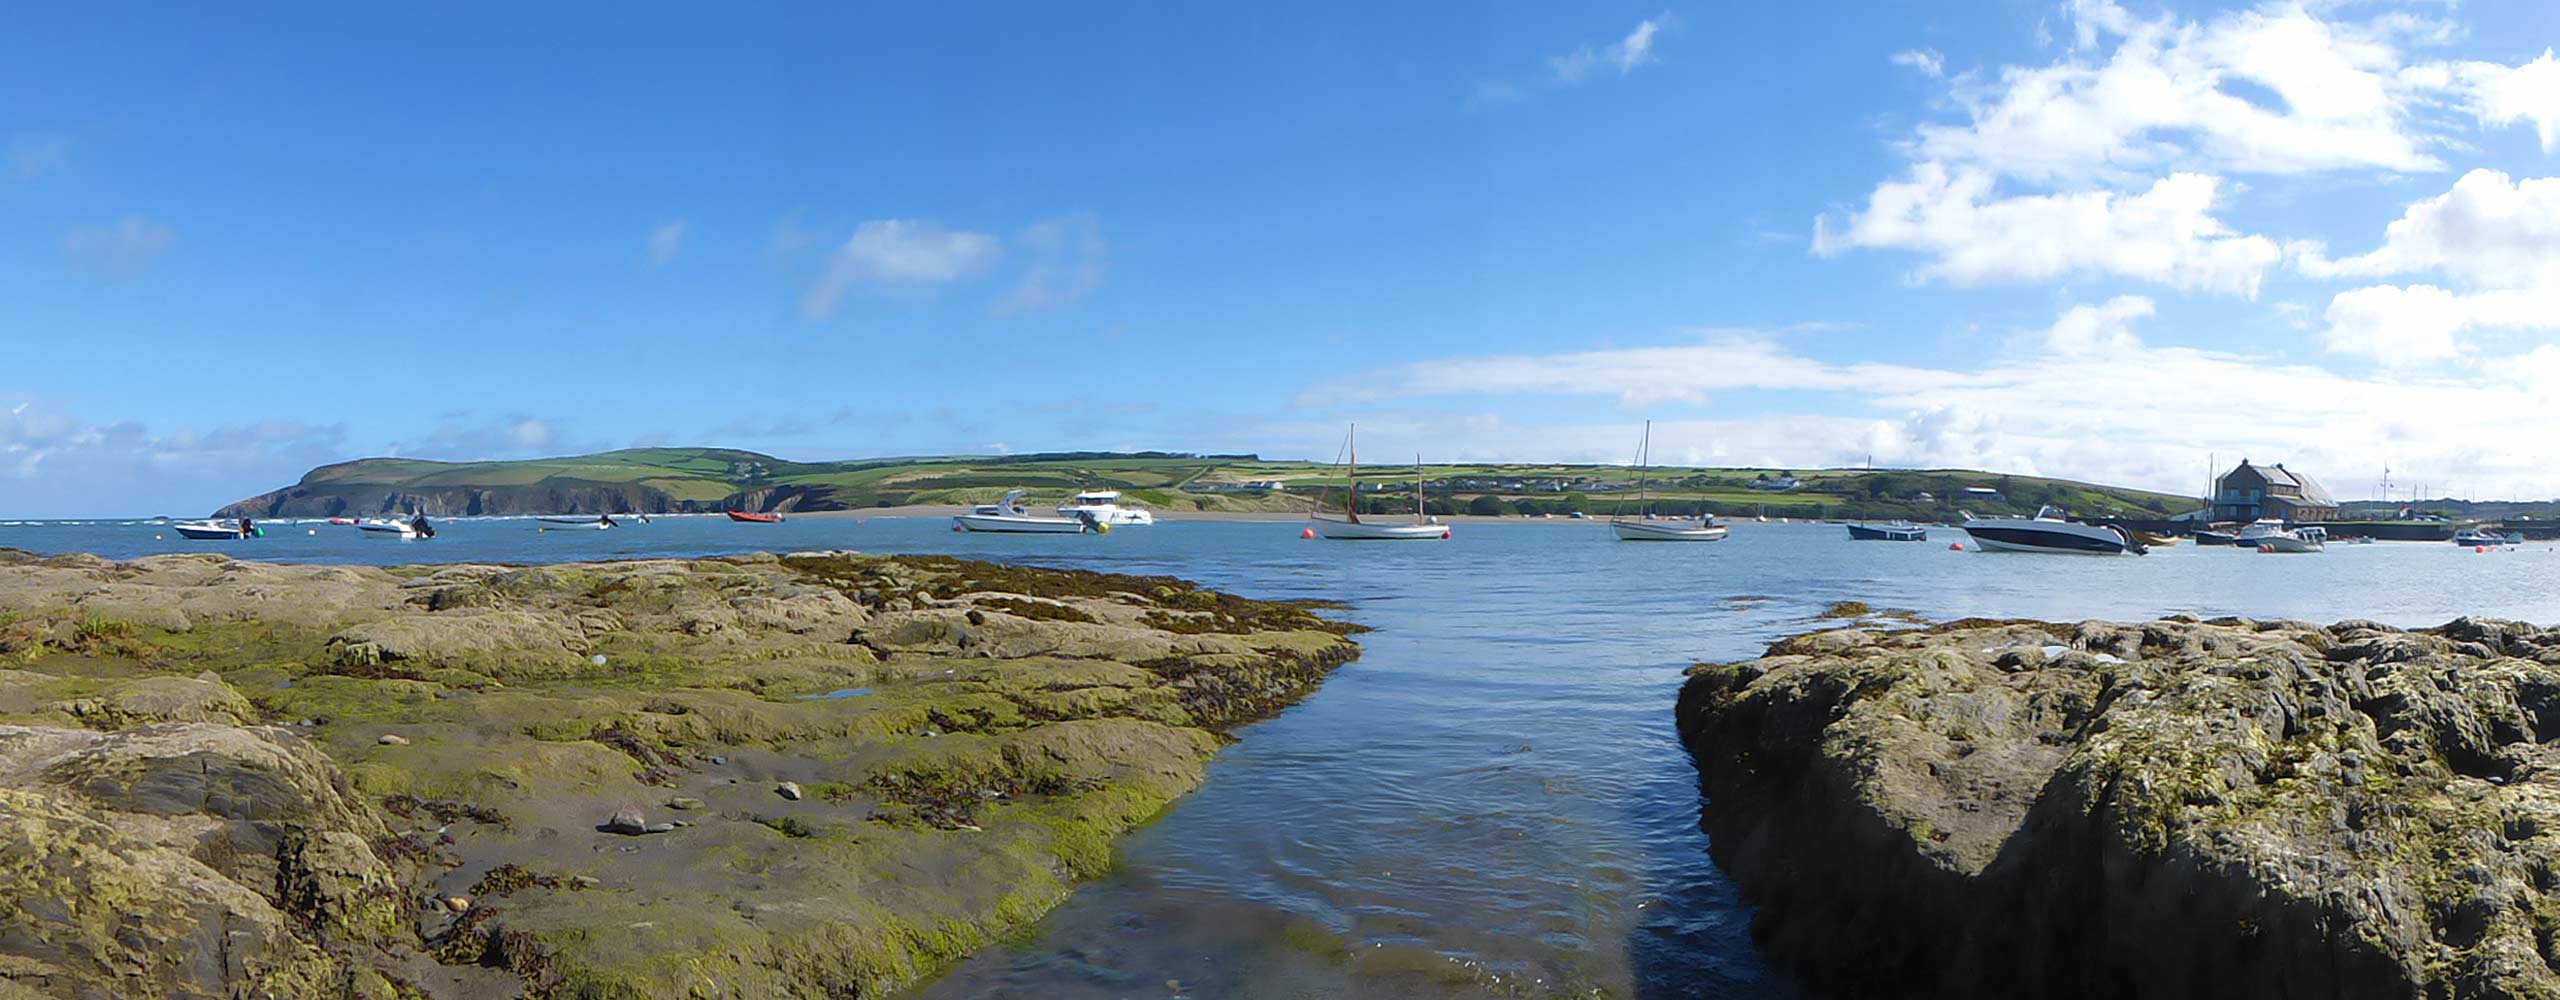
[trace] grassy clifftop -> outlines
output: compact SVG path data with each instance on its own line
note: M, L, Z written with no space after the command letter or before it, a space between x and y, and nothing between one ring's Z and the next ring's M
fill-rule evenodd
M1345 478L1323 463L1158 453L911 457L835 462L796 462L739 449L651 448L535 460L454 463L395 458L366 459L316 468L299 483L224 507L220 516L311 516L420 510L441 514L656 512L719 510L839 510L910 504L984 503L1017 488L1049 500L1087 489L1121 489L1136 504L1168 511L1298 511L1329 490L1338 502ZM2050 502L2090 516L2160 517L2191 507L2185 497L2060 480L1959 470L1817 470L1658 468L1648 473L1648 498L1660 508L1780 516L1954 517L1960 508L1982 513L2025 510ZM1428 504L1438 513L1604 513L1634 499L1635 472L1621 465L1430 465L1421 470ZM1364 503L1409 509L1413 471L1384 467L1362 478Z

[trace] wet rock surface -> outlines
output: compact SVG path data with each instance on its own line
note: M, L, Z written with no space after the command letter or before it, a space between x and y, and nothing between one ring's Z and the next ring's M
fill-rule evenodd
M834 553L550 566L307 567L191 555L119 561L0 552L0 899L0 996L235 997L832 997L884 995L1033 920L1110 864L1110 840L1196 786L1228 729L1283 708L1357 651L1342 627L1301 605L1252 602L1171 580Z
M1700 768L1714 855L1758 907L1754 936L1820 990L1843 995L2169 997L2554 997L2560 984L2560 631L2471 618L2416 632L2374 624L2171 620L2139 624L1968 621L1902 631L1843 629L1780 641L1759 660L1694 667L1679 699L1678 725Z

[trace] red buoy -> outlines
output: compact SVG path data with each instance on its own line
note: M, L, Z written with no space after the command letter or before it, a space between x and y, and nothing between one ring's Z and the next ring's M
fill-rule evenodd
M2486 546L2475 546L2475 553L2485 554L2488 550Z
M1452 537L1452 533L1445 529L1442 538L1444 540L1448 540Z
M1949 547L1949 551L1964 551L1964 547L1962 543L1951 543Z
M1301 539L1312 540L1318 536L1314 528L1310 527L1302 530Z
M955 523L951 529L954 532L960 532L964 530L960 524Z

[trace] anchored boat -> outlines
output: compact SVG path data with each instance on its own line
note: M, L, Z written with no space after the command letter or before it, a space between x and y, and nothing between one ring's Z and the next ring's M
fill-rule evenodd
M731 510L725 512L731 521L754 523L780 523L785 519L780 513L766 513Z
M1928 538L1926 529L1905 520L1882 525L1853 523L1846 525L1852 540L1924 541Z
M1645 473L1649 468L1649 446L1650 420L1645 425L1637 459L1639 478L1638 517L1632 520L1612 514L1611 527L1620 541L1688 541L1703 542L1720 541L1727 537L1730 529L1717 522L1713 514L1703 513L1696 519L1658 519L1649 511L1649 480Z
M2058 508L2046 505L2032 518L2002 517L1978 518L1968 513L1961 527L1984 551L2005 551L2113 555L2128 553L2143 554L2148 550L2122 529L2111 525L2096 525L2067 521Z
M263 530L256 527L252 521L243 519L237 522L202 521L177 523L170 526L185 538L200 540L238 539L263 536Z
M1452 536L1449 528L1428 518L1424 510L1422 465L1417 454L1414 519L1410 523L1362 521L1358 513L1356 430L1355 425L1346 440L1348 483L1345 510L1340 518L1311 510L1309 530L1319 537L1338 540L1407 540L1446 539Z
M1012 490L999 503L977 505L967 514L954 516L955 526L967 531L1005 533L1081 533L1099 526L1088 517L1069 518L1037 516L1025 510L1020 502L1028 491Z
M1090 517L1097 523L1117 526L1138 525L1152 525L1153 519L1152 512L1143 509L1118 505L1121 495L1118 491L1100 490L1080 493L1055 509L1058 515L1071 518Z

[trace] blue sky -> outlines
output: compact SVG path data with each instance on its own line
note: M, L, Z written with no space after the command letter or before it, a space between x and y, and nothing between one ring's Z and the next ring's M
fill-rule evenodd
M671 7L18 11L0 68L0 514L192 512L290 481L312 464L360 456L515 457L657 443L734 445L805 458L1128 447L1329 457L1349 420L1377 452L1453 460L1626 460L1647 417L1661 457L1711 464L1969 466L2192 490L2209 455L2290 461L2359 496L2379 477L2479 497L2560 494L2560 179L2560 8L2545 3L2169 5L2081 3L1307 7L1028 5L972 14L809 5L700 13Z

